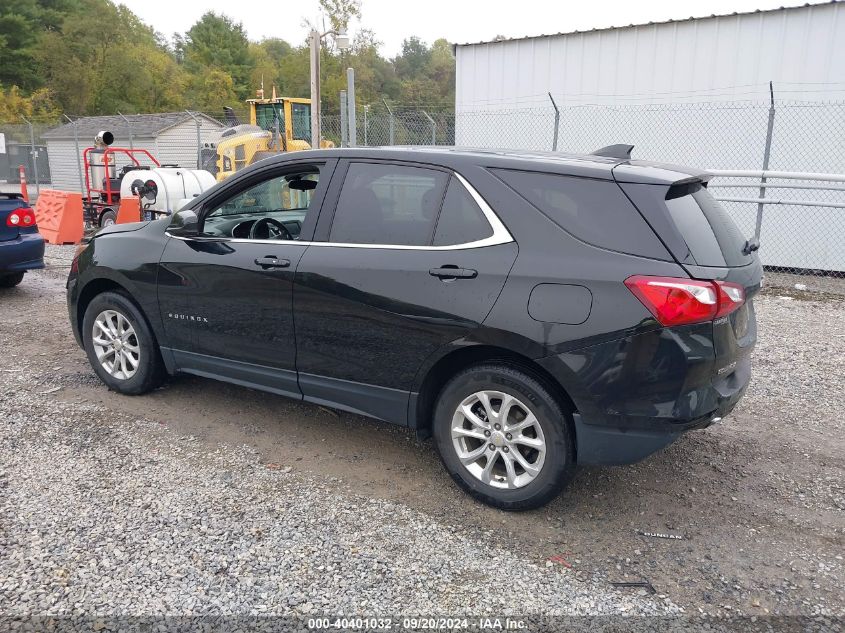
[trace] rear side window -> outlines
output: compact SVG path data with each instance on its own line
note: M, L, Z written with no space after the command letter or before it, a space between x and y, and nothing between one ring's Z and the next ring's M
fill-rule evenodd
M448 176L444 173L436 170L408 166L365 163L350 163L339 197L328 241L339 243L399 245L430 245Z
M652 230L615 182L547 173L504 170L494 170L494 174L560 227L580 240L601 248L647 257L666 259L668 254Z
M436 228L433 245L438 246L456 245L465 244L485 239L493 235L493 230L483 213L463 184L453 177L448 186Z
M700 182L671 186L666 197L666 205L672 219L685 241L696 263L702 266L725 266L732 267L745 265L751 262L753 257L743 254L745 240L736 224L719 203Z

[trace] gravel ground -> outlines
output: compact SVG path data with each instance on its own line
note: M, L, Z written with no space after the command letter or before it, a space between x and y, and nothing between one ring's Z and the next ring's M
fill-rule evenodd
M0 544L7 553L0 565L0 602L6 615L67 615L75 612L157 614L307 614L322 613L351 614L444 613L665 614L679 611L671 602L612 593L597 581L578 582L571 573L539 564L494 542L492 531L471 534L450 529L422 513L396 503L362 497L336 483L293 472L291 466L261 464L255 451L244 446L210 451L190 436L179 437L157 422L114 414L100 405L64 403L44 397L37 374L15 365L4 368L12 396L0 399L3 436L0 514L3 528ZM508 592L490 591L507 569Z
M429 442L419 442L403 429L237 387L185 376L144 398L127 398L107 391L94 376L67 330L63 283L72 248L49 247L47 271L30 274L18 289L0 293L0 376L5 381L0 410L0 615L137 614L568 614L845 616L845 511L843 414L845 399L845 302L835 295L773 289L757 299L760 334L751 389L734 414L718 427L690 434L662 453L632 467L581 470L569 490L544 510L510 515L471 502L442 472ZM608 582L647 580L657 591L613 589Z

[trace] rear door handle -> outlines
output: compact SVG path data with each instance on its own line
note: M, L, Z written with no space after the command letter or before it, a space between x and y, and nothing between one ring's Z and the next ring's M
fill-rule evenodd
M477 271L472 269L461 268L451 265L447 265L442 267L430 269L429 274L436 277L446 280L451 279L471 279L477 277Z
M254 259L255 264L265 269L280 268L286 268L290 266L290 260L286 259L280 259L275 256L267 256Z

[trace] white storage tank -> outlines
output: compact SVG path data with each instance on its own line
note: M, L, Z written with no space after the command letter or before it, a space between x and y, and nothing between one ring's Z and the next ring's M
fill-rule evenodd
M121 199L137 195L141 197L141 205L144 212L153 211L159 214L170 214L177 210L182 201L195 197L217 183L214 176L206 170L174 167L162 167L158 168L132 170L126 173L121 182Z

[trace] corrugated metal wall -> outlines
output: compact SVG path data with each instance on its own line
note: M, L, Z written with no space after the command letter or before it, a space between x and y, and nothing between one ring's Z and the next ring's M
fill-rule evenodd
M187 120L164 131L157 137L157 157L162 164L172 164L188 168L197 168L197 142L196 125L193 120ZM200 117L201 125L200 132L202 143L216 141L218 130L224 126Z
M52 140L47 142L47 149L52 183L49 187L53 189L80 192L78 172L75 154L75 146L74 141Z
M768 81L774 81L779 97L794 100L845 99L845 3L830 3L798 8L500 42L457 46L456 111L526 107L544 107L550 104L547 94L550 90L560 105L591 103L644 104L686 101L730 101L768 98Z

